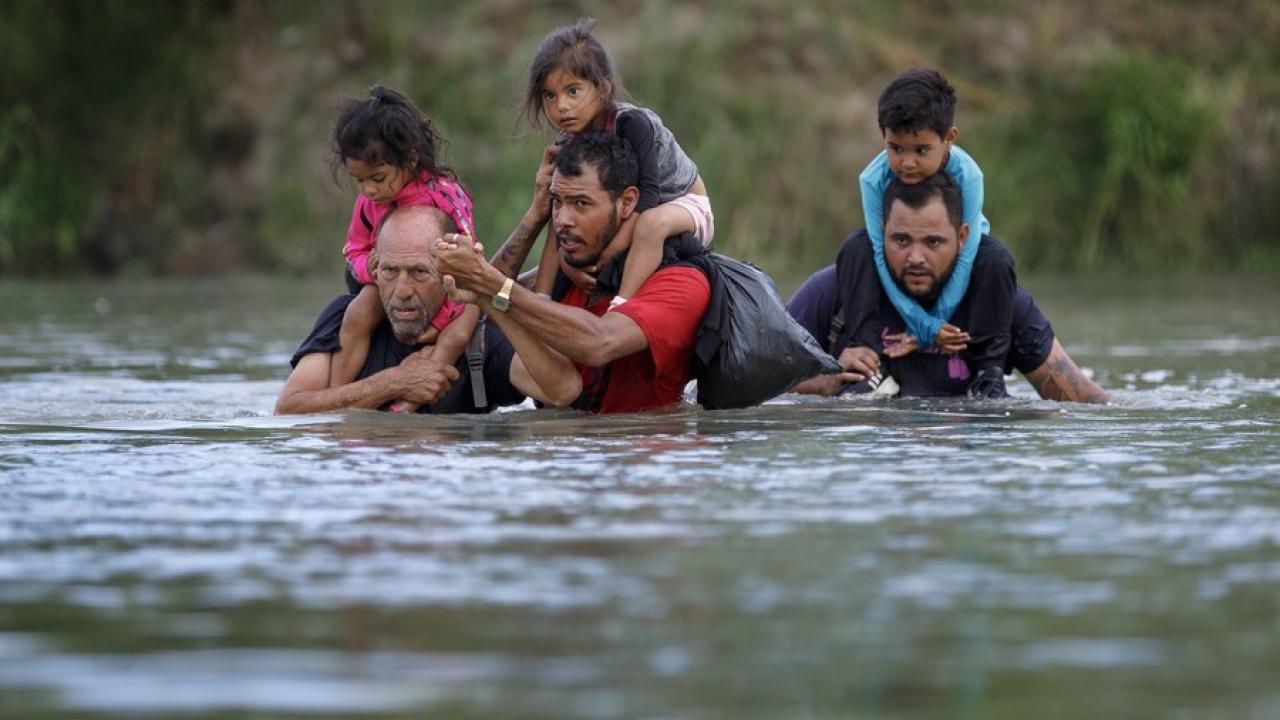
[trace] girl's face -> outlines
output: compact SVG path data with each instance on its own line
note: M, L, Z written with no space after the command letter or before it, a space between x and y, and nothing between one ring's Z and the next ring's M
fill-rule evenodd
M596 85L587 80L560 69L556 69L547 76L543 84L542 97L542 107L547 117L554 126L571 133L578 133L597 124L605 109L605 96Z
M344 163L357 184L361 193L376 203L383 204L391 202L412 177L412 167L401 168L385 163L371 165L361 160L353 158L345 158Z
M940 136L934 129L922 128L917 131L894 132L886 129L884 133L885 146L890 166L895 175L905 184L916 184L940 171L946 162L951 148L958 136L958 128L952 127L945 136Z

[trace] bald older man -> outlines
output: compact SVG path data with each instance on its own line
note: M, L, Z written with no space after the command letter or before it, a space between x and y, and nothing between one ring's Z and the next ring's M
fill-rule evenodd
M453 366L433 359L430 346L417 341L446 298L430 251L439 237L458 231L448 216L431 207L404 207L391 212L381 223L374 253L376 268L375 277L386 318L371 334L367 358L354 383L332 386L330 376L332 353L339 349L339 331L344 311L354 295L338 296L320 315L313 330L292 358L293 370L283 386L275 408L278 414L321 412L344 408L386 409L398 399L420 404L419 413L484 413L498 406L521 403L527 395L551 405L566 405L579 395L580 385L563 381L566 359L534 348L516 357L510 342L493 322L476 331L486 333L482 374L487 405L476 407L465 355Z

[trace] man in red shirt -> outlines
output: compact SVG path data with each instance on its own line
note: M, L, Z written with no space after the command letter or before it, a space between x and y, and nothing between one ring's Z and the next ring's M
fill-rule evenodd
M465 236L450 234L437 245L438 268L454 300L477 303L500 326L519 355L550 350L569 358L582 386L574 408L604 413L644 411L678 403L690 375L696 335L710 298L710 286L702 271L682 264L661 268L649 278L634 297L610 309L611 294L593 293L594 289L575 285L557 302L514 284L503 271L489 264ZM571 138L556 154L549 189L552 226L561 264L579 268L593 266L622 224L633 217L639 196L637 160L627 141L605 132L588 132ZM526 236L521 227L511 237Z

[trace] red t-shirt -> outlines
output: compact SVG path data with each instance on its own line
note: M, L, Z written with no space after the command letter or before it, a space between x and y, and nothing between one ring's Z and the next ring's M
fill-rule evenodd
M600 368L591 368L575 362L583 381L583 393L574 405L579 409L603 413L637 412L671 405L681 401L684 386L691 377L691 364L697 331L710 299L710 286L704 274L693 267L677 266L658 270L644 284L636 295L613 311L633 319L648 340L648 349L613 361ZM604 297L588 307L586 294L574 285L561 301L565 305L587 309L598 317L607 313L611 297Z

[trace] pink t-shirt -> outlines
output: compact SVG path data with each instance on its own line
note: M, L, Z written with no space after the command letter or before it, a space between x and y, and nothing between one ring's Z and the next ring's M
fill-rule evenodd
M426 206L435 207L451 216L460 230L476 240L473 221L473 203L465 188L455 181L425 171L404 186L391 203L379 204L362 194L356 199L343 251L353 276L362 284L372 284L374 280L368 270L368 257L374 246L377 231L382 221L396 206ZM441 330L463 312L466 306L447 300L432 320L432 325Z

